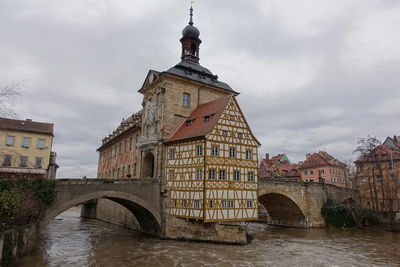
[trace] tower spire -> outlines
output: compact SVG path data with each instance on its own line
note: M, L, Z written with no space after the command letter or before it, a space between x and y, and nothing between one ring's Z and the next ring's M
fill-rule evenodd
M182 39L181 37L180 41L182 44L182 52L181 59L184 60L189 60L198 63L199 61L199 47L201 43L201 40L199 39L200 31L194 26L193 25L193 8L191 4L190 11L190 19L188 25L183 29L182 34Z
M190 16L189 25L193 26L191 25L195 24L193 22L193 9L191 4L190 11Z

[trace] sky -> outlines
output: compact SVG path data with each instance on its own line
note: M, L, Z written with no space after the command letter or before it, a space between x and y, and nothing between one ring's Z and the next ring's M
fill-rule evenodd
M201 31L200 63L241 94L238 100L255 135L261 143L260 155L285 153L292 162L304 160L305 154L324 150L343 161L353 158L357 137L376 136L381 140L400 133L400 1L396 0L323 0L300 0L294 1L276 0L219 0L196 0L193 5L195 26ZM180 41L182 29L188 24L190 1L178 0L152 1L148 0L0 0L0 86L21 82L23 97L17 100L15 107L16 118L55 123L55 133L53 150L57 152L58 178L96 177L98 156L96 149L101 145L101 139L118 126L122 119L141 109L142 96L138 92L149 69L164 71L180 62Z

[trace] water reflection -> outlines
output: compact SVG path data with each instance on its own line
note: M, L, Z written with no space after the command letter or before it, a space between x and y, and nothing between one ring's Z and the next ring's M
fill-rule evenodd
M353 229L301 229L268 227L262 224L252 224L248 227L255 237L250 245L242 246L162 240L141 235L130 230L93 220L84 220L79 218L79 210L73 209L61 215L48 226L44 232L44 241L36 253L25 258L21 262L21 266L132 266L136 265L151 266L291 266L362 266L370 265L385 266L400 266L400 234L384 232L358 231Z

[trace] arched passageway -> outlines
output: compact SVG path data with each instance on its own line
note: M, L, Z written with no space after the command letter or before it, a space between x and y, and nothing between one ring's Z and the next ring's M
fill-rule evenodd
M144 157L143 162L143 178L147 178L149 177L153 178L154 176L154 157L153 153L149 152L147 152Z
M268 224L275 225L293 227L299 227L303 228L308 227L307 219L303 212L300 208L293 200L286 196L278 193L269 193L259 197L260 204L264 206L268 213Z
M43 218L41 222L41 227L45 226L53 219L58 215L67 210L79 204L86 203L94 203L91 201L101 198L105 198L117 203L123 206L133 213L140 225L140 231L143 232L156 235L159 235L161 231L160 220L160 215L155 211L148 207L144 201L140 199L133 195L125 193L112 191L107 191L105 192L97 192L84 195L81 196L62 203L55 203L48 207Z

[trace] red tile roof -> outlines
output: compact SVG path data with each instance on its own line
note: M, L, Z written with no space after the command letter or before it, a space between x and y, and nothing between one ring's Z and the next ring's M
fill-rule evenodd
M172 136L165 141L166 143L180 141L180 140L200 138L205 136L212 131L225 108L228 104L232 96L229 95L197 106L195 110L186 118L172 135ZM207 116L213 116L207 122L204 118Z
M383 145L379 145L371 152L374 156L376 161L383 161L396 160L400 160L400 151L395 150L391 149L390 148L389 146L382 144ZM371 156L371 154L363 156L361 156L356 162L355 160L356 163L367 162L372 162L373 160Z
M54 124L50 123L37 122L30 120L17 120L5 118L0 118L0 130L11 130L15 131L34 132L36 133L51 134L52 136L53 132Z
M309 155L300 168L302 169L306 168L310 168L322 166L335 166L344 168L347 166L346 165L333 157L326 152L324 151L319 151L319 152Z

